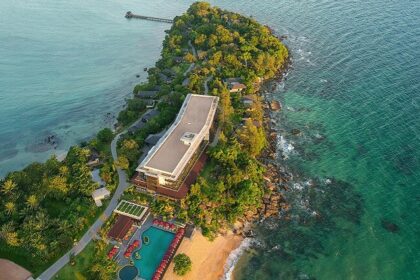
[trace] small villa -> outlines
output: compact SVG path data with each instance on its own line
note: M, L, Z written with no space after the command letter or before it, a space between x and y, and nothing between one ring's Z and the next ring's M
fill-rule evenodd
M98 166L100 163L100 157L99 153L96 149L92 149L91 148L90 153L88 160L87 165L91 168Z
M245 85L242 83L240 78L229 78L224 80L229 90L229 92L234 93L240 92L246 89L246 85Z
M159 91L155 90L150 90L152 91L139 91L137 94L137 95L139 98L150 99L156 99L158 97Z
M92 197L95 202L95 203L98 207L102 206L102 200L109 197L110 196L110 192L106 187L102 187L102 188L97 189L92 193Z
M240 83L231 83L228 88L229 88L229 92L234 93L240 92L245 89L246 89L246 86L244 84Z
M245 95L247 96L243 96L241 100L244 106L249 108L250 106L251 108L255 101L255 96L251 95Z

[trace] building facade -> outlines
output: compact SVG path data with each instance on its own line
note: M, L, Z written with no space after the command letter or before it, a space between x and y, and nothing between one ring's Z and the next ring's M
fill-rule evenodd
M218 97L202 95L188 94L179 112L177 117L172 125L149 152L148 154L138 167L132 181L141 190L150 192L175 199L182 199L186 194L192 181L191 173L197 173L197 166L202 167L205 158L204 151L210 139L210 135L218 103Z

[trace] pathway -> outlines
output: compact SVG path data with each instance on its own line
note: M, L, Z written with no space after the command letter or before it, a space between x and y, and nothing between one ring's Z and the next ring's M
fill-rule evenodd
M190 39L188 42L188 44L191 48L193 52L193 54L198 61L198 55L196 50L194 46L192 44Z
M191 63L189 67L183 74L183 75L185 78L188 74L190 72L194 69L195 65L194 61L193 63Z
M208 82L212 80L213 76L211 75L205 79L204 84L204 95L208 95L208 89L209 91L208 86Z
M129 185L126 174L122 169L118 168L117 169L119 180L118 186L113 195L106 209L83 236L77 244L70 250L46 270L36 279L39 280L46 280L50 279L63 267L69 262L71 254L77 255L82 251L93 238L95 238L98 232L104 223L111 215L113 211L116 207L120 198L124 191ZM116 147L118 141L121 136L126 133L129 129L140 121L144 114L139 118L139 120L126 129L115 136L111 143L111 151L114 161L118 158Z

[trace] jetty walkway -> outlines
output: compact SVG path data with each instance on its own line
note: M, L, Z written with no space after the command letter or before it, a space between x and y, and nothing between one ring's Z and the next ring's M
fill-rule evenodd
M169 19L154 17L145 16L133 14L131 11L128 11L125 15L126 18L129 19L134 18L146 20L161 22L168 23L173 23L173 20Z

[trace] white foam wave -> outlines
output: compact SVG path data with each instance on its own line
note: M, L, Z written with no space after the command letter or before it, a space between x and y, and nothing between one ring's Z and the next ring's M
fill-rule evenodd
M230 253L226 262L224 269L224 274L221 279L222 280L230 280L232 276L235 266L243 253L243 252L256 242L256 240L251 238L245 238L242 242L239 247L232 251Z
M293 189L298 190L303 190L304 188L305 187L301 184L299 183L295 183L292 185Z
M282 82L278 83L277 88L278 91L280 91L284 90L285 86L285 84L282 80Z
M283 157L287 159L290 154L294 151L294 146L289 142L281 135L280 136L278 142L278 149L282 151Z

